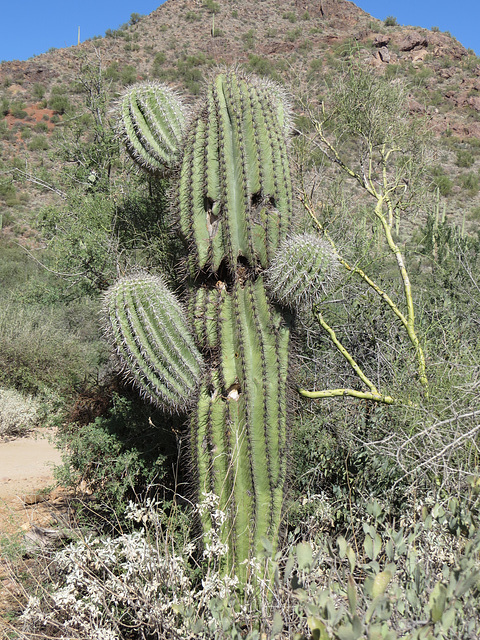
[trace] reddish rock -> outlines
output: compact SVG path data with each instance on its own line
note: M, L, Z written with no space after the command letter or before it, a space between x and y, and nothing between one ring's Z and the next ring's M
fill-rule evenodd
M466 104L471 107L475 110L480 112L480 97L476 96L472 96L468 98L467 97Z
M386 47L389 43L391 39L390 35L384 34L378 34L375 38L373 42L373 46L379 48Z
M428 40L425 34L420 33L415 31L411 31L403 35L400 41L397 43L400 51L412 51L417 48L428 47Z
M424 106L412 97L410 96L408 101L409 109L410 113L423 113L426 111Z

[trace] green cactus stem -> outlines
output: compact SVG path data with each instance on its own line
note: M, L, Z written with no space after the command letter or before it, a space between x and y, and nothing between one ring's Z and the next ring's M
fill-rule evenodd
M191 418L192 456L197 473L200 494L212 492L221 498L219 508L231 515L225 527L231 541L228 568L243 580L247 578L248 568L242 563L253 555L258 557L262 549L262 539L267 538L276 547L279 535L286 468L285 448L286 444L288 356L289 331L282 314L268 303L262 277L235 283L231 291L224 287L211 290L204 288L198 290L191 304L197 341L203 353L210 349L215 354L206 373L197 404ZM202 523L207 533L211 525L207 514Z
M221 528L221 541L229 547L224 570L235 573L244 585L251 578L248 560L260 556L265 538L275 550L278 545L286 470L287 382L289 363L289 311L269 301L263 275L292 227L293 202L288 153L289 107L279 86L231 70L218 74L208 86L204 99L184 136L172 208L188 252L185 288L188 295L189 330L173 296L169 298L163 280L139 278L121 281L106 297L113 342L138 386L152 400L180 409L190 407L191 454L199 502L204 494L214 493L227 517ZM136 149L139 141L160 136L139 106L139 93L133 89L130 97L122 103L125 136L131 148ZM213 528L211 516L206 512L201 521L206 541ZM144 165L144 156L138 150L137 160Z
M243 257L251 268L257 271L265 268L290 228L292 217L292 191L286 137L288 107L281 101L281 91L270 83L258 81L253 83L239 75L231 72L218 75L208 88L205 105L194 119L187 134L175 205L180 224L180 232L189 249L188 272L193 278L203 269L217 274L223 261L233 273L239 258Z
M327 242L317 235L309 234L294 234L287 237L279 247L266 273L266 284L272 298L282 304L294 309L304 305L310 308L319 303L325 295L326 289L330 289L337 273L336 260Z
M177 163L179 158L179 150L184 130L186 126L187 110L175 92L165 85L155 82L147 82L130 87L120 99L117 109L120 115L118 119L118 132L125 144L127 150L133 159L147 171L154 174L161 174L172 169Z
M177 299L169 290L161 277L142 274L134 277L121 279L109 289L105 297L105 310L108 315L107 334L115 347L123 365L143 396L156 404L160 404L177 411L183 411L191 405L195 399L195 390L200 382L204 365L202 357L195 345L187 325L183 309Z

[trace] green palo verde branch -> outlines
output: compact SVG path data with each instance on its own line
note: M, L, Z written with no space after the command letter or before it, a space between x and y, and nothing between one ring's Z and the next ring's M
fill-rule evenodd
M357 275L364 280L387 305L403 325L415 350L419 380L424 388L425 394L428 395L428 381L426 375L425 357L414 327L414 310L410 283L401 252L395 244L392 237L390 225L381 211L383 198L380 198L376 208L376 215L381 219L389 247L396 258L402 278L407 305L407 316L402 312L388 294L383 290L359 267L350 265L340 254L333 240L318 218L308 195L305 190L298 196L304 207L323 236L328 242L339 263L350 272ZM351 356L339 342L333 330L325 321L317 310L315 314L320 324L328 334L332 341L349 363L357 374L370 389L369 399L390 404L395 401L389 396L385 396L379 393L357 365ZM329 391L309 392L303 389L299 389L299 393L305 397L318 398L346 395L357 397L359 392L346 389ZM391 200L387 201L391 213Z
M425 356L415 328L415 316L411 284L401 250L395 242L392 233L394 226L399 224L399 214L404 206L403 200L407 185L401 173L388 171L394 162L395 155L402 152L402 143L404 132L375 132L375 126L370 123L372 130L364 128L364 124L360 122L354 127L355 133L361 140L363 147L361 170L357 172L342 159L337 148L330 142L323 128L323 122L314 116L309 109L310 118L315 130L316 138L315 143L317 147L329 161L337 166L371 196L376 202L373 212L382 227L389 251L394 256L403 285L407 313L402 312L386 293L379 289L363 271L357 268L351 268L340 260L343 266L362 277L388 305L403 325L414 349L417 362L418 378L424 390L424 394L428 397L428 385ZM312 218L325 237L325 231L314 214L311 204L304 195L300 198ZM325 121L325 110L322 104L322 110ZM338 256L336 247L332 247ZM382 141L377 140L379 134Z

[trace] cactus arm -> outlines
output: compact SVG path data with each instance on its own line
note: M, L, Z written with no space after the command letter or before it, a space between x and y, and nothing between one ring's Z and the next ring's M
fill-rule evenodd
M124 141L128 152L135 161L151 173L158 174L166 170L170 170L178 163L180 143L186 124L186 110L177 95L166 86L159 83L150 82L137 85L128 89L121 98L116 109L119 115L117 129Z
M143 275L118 281L105 295L105 308L110 321L107 332L123 363L129 370L134 381L144 395L157 404L164 404L176 410L183 410L194 401L194 392L200 381L204 365L202 357L196 348L187 326L183 311L179 303L161 278Z

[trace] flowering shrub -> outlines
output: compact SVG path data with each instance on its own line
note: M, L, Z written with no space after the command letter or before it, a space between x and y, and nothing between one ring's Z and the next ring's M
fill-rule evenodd
M437 504L418 505L419 520L404 521L398 529L388 525L378 503L368 505L369 518L350 542L341 537L334 542L325 537L307 542L291 540L287 554L273 556L266 540L265 556L256 568L255 575L266 557L269 567L266 576L274 576L242 590L235 576L224 576L219 569L228 550L220 541L219 531L227 516L218 509L218 497L207 493L195 510L209 509L214 525L200 551L187 539L180 545L173 543L172 520L151 500L141 506L130 503L126 516L141 526L139 530L113 538L86 537L53 554L51 589L39 597L31 597L22 617L25 631L36 634L48 628L49 637L95 640L167 639L174 638L269 640L275 638L287 640L354 640L362 638L391 640L446 639L478 637L480 630L480 603L478 597L480 585L480 533L472 531L472 538L453 536L447 529L459 505L454 503L446 509Z
M36 426L38 421L39 403L30 396L23 395L12 389L0 389L0 437L15 435L21 434Z

